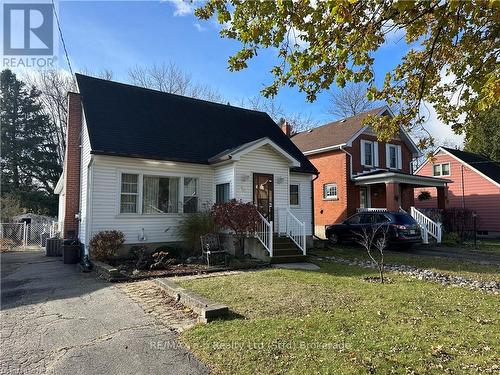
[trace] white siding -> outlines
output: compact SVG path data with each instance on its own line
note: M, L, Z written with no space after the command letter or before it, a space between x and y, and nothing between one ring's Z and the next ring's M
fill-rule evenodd
M299 206L290 206L290 210L294 216L296 216L300 221L305 222L306 226L306 235L312 235L312 191L311 187L312 175L308 174L300 173L290 173L290 184L299 184Z
M65 189L63 188L59 194L58 199L58 228L62 228L63 226L65 210Z
M87 215L87 210L88 188L87 184L88 180L88 167L91 159L91 155L90 153L91 149L89 137L87 127L84 119L82 124L81 141L81 150L80 195L80 207L79 212L80 216L79 231L79 238L83 243L87 243L86 235Z
M230 183L230 189L229 198L231 199L235 197L234 190L234 174L235 172L234 163L230 163L225 165L219 166L214 169L214 173L215 185L219 184ZM215 197L215 191L214 194Z
M289 204L289 161L276 151L270 145L266 145L242 156L240 160L235 163L235 197L245 202L253 202L253 173L273 174L274 178L274 206L275 230L279 229L279 223L276 222L279 217L280 209L288 208Z
M96 156L92 165L93 181L93 189L91 203L92 213L91 235L103 230L115 229L124 232L127 243L139 243L139 236L143 227L146 235L145 243L177 241L181 240L178 234L178 224L186 215L179 213L148 215L129 214L127 215L119 214L119 206L120 188L119 184L121 172L184 177L199 177L199 201L201 206L214 202L214 171L211 166L194 164L107 156Z

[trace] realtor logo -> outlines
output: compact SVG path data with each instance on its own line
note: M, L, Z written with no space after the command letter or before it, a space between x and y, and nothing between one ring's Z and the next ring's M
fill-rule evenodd
M51 4L37 3L24 3L18 4L10 3L4 4L3 14L4 36L3 40L4 50L4 55L36 55L40 56L47 55L53 55L54 49L54 29L53 10Z
M2 62L3 68L54 68L57 61L58 43L57 24L55 16L58 2L50 0L35 0L35 2L23 0L4 0L0 8L1 14L0 18L3 22L3 37L1 40L3 45L2 52L3 50Z

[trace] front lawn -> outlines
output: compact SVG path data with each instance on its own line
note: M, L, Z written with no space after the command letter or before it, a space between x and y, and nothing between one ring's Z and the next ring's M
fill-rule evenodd
M481 373L497 371L500 336L498 331L499 315L498 310L499 296L407 278L393 274L389 275L394 283L381 285L364 281L363 277L375 275L375 271L332 263L321 263L320 271L303 271L274 269L228 276L180 281L181 285L218 302L227 304L234 313L233 318L195 327L182 333L182 341L217 372L230 374L313 373L349 374L354 373L454 373Z
M412 253L412 250L402 251L390 251L386 250L384 255L386 264L403 264L428 269L445 274L467 277L474 280L493 281L500 281L500 266L492 264L480 264L471 262L465 259L457 259L446 257L417 255ZM365 250L360 247L352 246L340 245L323 250L313 249L309 253L320 256L335 256L347 259L351 259L355 258L365 260L370 260Z

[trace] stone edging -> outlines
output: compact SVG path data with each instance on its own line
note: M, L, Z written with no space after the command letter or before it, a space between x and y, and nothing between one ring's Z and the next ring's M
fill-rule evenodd
M129 277L120 272L118 269L106 263L96 260L92 260L92 271L96 273L99 277L104 279L110 282L124 281L128 281Z
M199 315L199 320L206 323L216 319L227 315L229 311L228 306L214 302L191 291L183 288L166 278L161 278L152 280L168 294L184 305L190 308Z
M500 291L500 282L494 281L482 281L474 280L463 277L443 274L430 270L407 265L385 264L385 270L411 276L420 280L425 280L437 282L443 285L449 285L468 288L471 289L478 289L487 292L498 294ZM321 261L324 260L328 260L343 264L359 266L360 267L374 269L378 269L376 264L371 261L362 260L355 258L351 260L339 257L331 256L317 256L314 258Z

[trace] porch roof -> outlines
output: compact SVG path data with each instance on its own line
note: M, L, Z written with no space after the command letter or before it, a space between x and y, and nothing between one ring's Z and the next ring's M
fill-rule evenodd
M385 170L378 170L357 175L352 178L356 185L370 185L384 183L399 183L423 187L445 187L447 183L451 182L451 180L441 178L424 176L415 175Z

